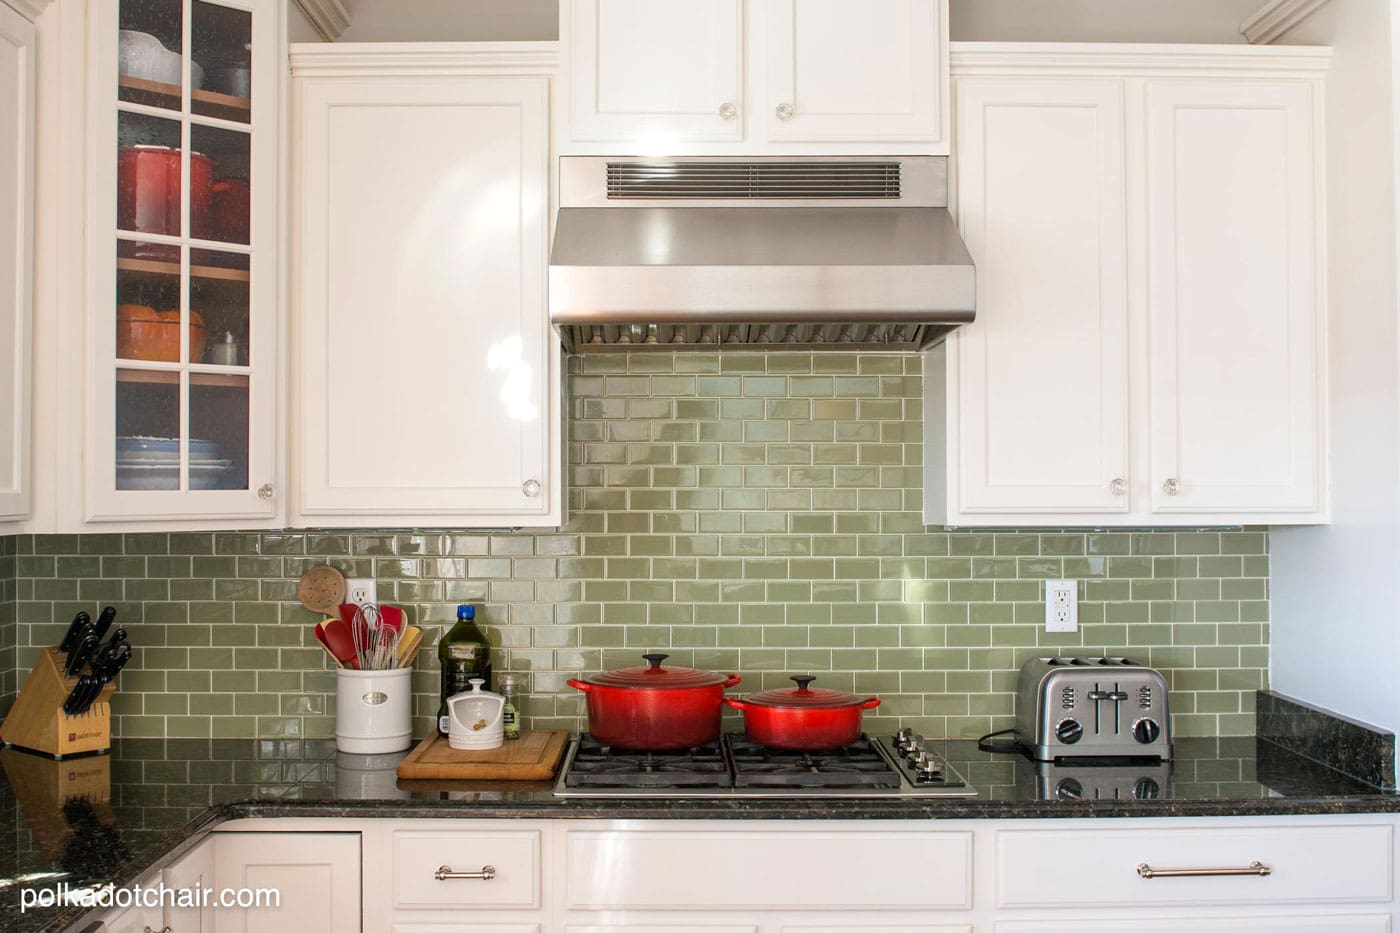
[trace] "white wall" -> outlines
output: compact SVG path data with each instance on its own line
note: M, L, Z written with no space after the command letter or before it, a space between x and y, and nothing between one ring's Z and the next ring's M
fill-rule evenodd
M288 41L293 43L325 41L296 2L288 2L287 25Z
M558 32L558 0L357 0L350 8L351 24L338 41L358 42L393 41L474 41L555 40Z
M1284 42L1333 45L1335 58L1327 80L1327 180L1329 248L1329 335L1332 526L1278 530L1271 535L1271 683L1275 690L1393 731L1400 731L1400 693L1395 684L1400 664L1400 374L1400 347L1397 330L1396 144L1391 12L1388 0L1336 0L1284 38Z
M950 37L957 41L1052 41L1238 43L1245 41L1238 31L1241 23L1262 5L1263 0L950 0Z

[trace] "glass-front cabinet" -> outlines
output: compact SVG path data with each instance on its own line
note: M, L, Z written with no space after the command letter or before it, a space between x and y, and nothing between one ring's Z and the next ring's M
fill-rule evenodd
M276 2L255 0L114 0L91 5L92 197L90 206L91 256L85 518L90 521L156 519L269 519L278 515L275 469L277 362L277 143L281 17Z

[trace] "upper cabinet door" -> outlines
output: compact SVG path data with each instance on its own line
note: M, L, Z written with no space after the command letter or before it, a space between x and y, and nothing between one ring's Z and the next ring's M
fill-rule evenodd
M565 0L566 11L571 138L581 141L625 141L669 152L668 144L695 141L737 141L743 137L744 102L742 98L744 42L743 7L741 0Z
M160 519L230 525L275 519L281 510L275 482L280 368L277 337L280 269L278 168L281 5L273 0L122 0L91 5L89 99L91 103L88 315L85 520L97 522Z
M946 9L940 0L867 0L856 5L844 0L761 0L766 6L767 81L766 122L770 142L846 142L879 141L945 144L939 151L946 152Z
M29 465L30 375L32 305L35 60L35 32L32 24L8 7L0 3L0 522L28 518L30 507Z
M958 523L958 514L1063 513L1072 515L1127 512L1129 504L1128 351L1122 82L1114 80L1061 81L964 78L957 82L958 221L978 271L977 319L950 338L949 481L955 483L948 522Z
M1146 92L1147 222L1150 382L1151 507L1156 513L1306 513L1320 510L1323 442L1319 401L1321 397L1318 181L1314 168L1318 144L1310 87L1299 82L1149 81Z
M549 80L544 77L368 76L297 79L294 280L294 462L300 519L310 524L479 525L558 524L558 344L548 329L545 299Z

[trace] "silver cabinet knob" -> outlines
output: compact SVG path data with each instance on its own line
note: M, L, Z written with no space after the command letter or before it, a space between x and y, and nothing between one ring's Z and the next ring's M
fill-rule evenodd
M738 110L735 104L731 102L725 102L720 105L718 112L720 117L725 120L732 120L736 118Z
M778 119L785 121L790 120L794 115L794 108L792 104L788 103L780 103L775 109L775 113Z
M529 479L522 484L522 491L526 497L534 498L540 495L542 488L540 482L534 479Z
M258 497L262 500L267 501L272 499L274 494L274 486L270 484L264 484L258 488L257 493Z
M1118 496L1122 496L1126 495L1128 489L1126 480L1120 477L1112 480L1110 484L1110 490L1113 495Z
M1179 494L1181 490L1181 486L1178 480L1174 478L1169 478L1163 484L1162 489L1165 494L1170 496L1174 496Z

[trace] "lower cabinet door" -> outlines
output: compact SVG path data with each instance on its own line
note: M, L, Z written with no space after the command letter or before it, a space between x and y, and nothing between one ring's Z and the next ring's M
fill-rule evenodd
M624 923L603 925L569 925L565 927L565 933L757 933L758 928L750 924L741 925L725 924L720 925L683 923Z
M159 931L162 927L162 910L158 907L144 907L134 906L110 918L104 918L100 933L147 933L147 931Z
M361 860L359 833L282 833L254 832L215 834L215 884L218 888L252 892L267 890L278 892L275 905L215 909L215 929L222 933L343 933L361 928Z
M455 922L442 923L436 922L407 922L393 923L388 927L389 933L543 933L539 924L495 923L463 920Z
M1390 933L1391 928L1389 915L1372 914L1347 916L1334 914L1329 916L1243 916L1142 919L1125 917L1118 919L1086 920L1067 919L1044 922L996 922L995 933L1122 933L1129 930L1135 933L1249 933L1280 930L1284 933Z

